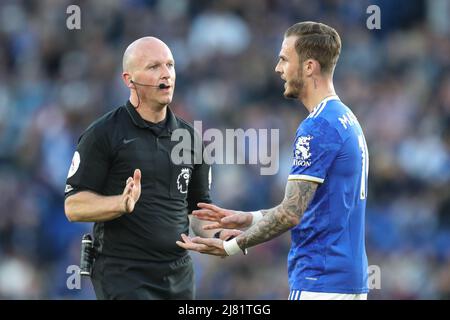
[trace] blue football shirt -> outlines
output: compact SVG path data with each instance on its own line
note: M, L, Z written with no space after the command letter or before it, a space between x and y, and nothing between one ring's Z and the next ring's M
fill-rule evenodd
M367 147L362 129L357 119L350 109L341 102L337 96L331 96L323 100L300 125L297 131L294 145L293 164L288 180L305 180L319 183L317 190L300 223L291 230L291 247L288 258L288 267L290 290L355 294L368 292L368 266L365 248L365 214L369 160Z

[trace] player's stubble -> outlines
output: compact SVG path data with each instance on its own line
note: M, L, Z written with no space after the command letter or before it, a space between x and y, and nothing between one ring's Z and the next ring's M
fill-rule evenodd
M301 95L305 83L303 79L303 73L300 67L297 71L297 73L296 78L293 79L288 81L287 91L286 91L284 95L286 98L293 99L298 99Z

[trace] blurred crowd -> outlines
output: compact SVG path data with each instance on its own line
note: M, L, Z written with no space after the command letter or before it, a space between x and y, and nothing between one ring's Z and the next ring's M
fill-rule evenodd
M139 37L150 35L159 37L170 46L176 61L177 80L172 110L187 121L202 120L204 128L274 128L280 131L280 169L277 175L261 177L259 165L214 165L213 170L212 199L219 205L232 209L253 210L273 207L281 201L290 167L293 138L297 127L307 113L298 101L285 100L282 95L283 83L274 71L284 31L294 23L307 20L324 22L336 28L342 38L343 48L335 74L335 87L342 101L352 108L365 130L370 154L369 192L366 221L368 264L381 267L381 289L372 289L369 299L450 299L450 21L450 0L379 1L351 0L308 1L304 0L254 0L198 1L178 0L24 1L1 0L0 5L0 299L95 299L90 282L84 279L79 290L68 290L66 283L68 266L79 264L81 234L91 231L92 224L68 223L63 206L65 181L79 135L94 119L125 102L129 94L121 79L121 57L127 45ZM198 299L287 299L288 292L286 259L290 244L289 233L275 240L251 249L249 255L224 259L194 254ZM76 3L81 9L81 30L68 30L66 7ZM368 30L366 7L376 3L381 9L381 30Z

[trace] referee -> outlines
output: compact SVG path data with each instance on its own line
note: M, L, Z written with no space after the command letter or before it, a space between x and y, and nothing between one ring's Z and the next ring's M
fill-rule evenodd
M171 133L178 128L189 130L193 138L194 132L192 126L175 116L168 106L172 101L176 76L173 56L166 44L154 37L144 37L133 42L126 50L123 57L123 81L130 90L130 97L128 102L96 120L81 136L69 170L65 192L65 214L71 222L94 222L94 245L96 257L92 273L92 282L98 299L194 299L194 276L191 258L187 252L176 245L179 235L189 230L189 215L199 202L210 203L209 186L210 168L206 163L175 165L170 158L172 148L177 144L171 140ZM202 222L191 216L191 227L196 234L211 238L216 231L202 231ZM193 156L195 150L183 150Z

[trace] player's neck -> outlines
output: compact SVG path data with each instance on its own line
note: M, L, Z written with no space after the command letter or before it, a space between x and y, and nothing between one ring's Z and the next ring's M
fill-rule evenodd
M314 85L307 87L306 94L300 99L310 114L318 104L326 98L337 94L336 93L332 81L324 81L322 82L318 82Z
M155 123L161 122L166 118L167 106L155 105L150 104L144 101L138 101L137 97L130 95L130 101L133 106L139 106L136 110L143 119L150 122Z

